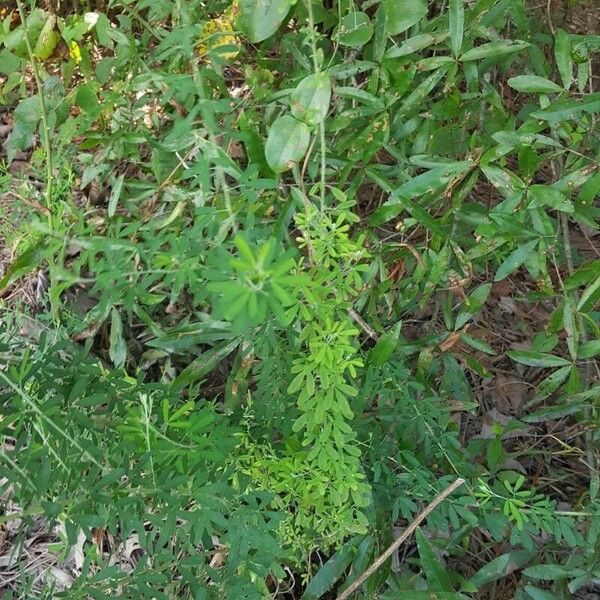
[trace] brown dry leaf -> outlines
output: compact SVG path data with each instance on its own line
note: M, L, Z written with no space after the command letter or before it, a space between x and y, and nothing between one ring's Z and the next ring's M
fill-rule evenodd
M104 545L105 533L103 529L99 528L92 528L92 539L96 546L100 555L102 555Z
M246 156L245 150L243 144L239 141L235 139L231 139L228 145L227 152L228 156L234 160L245 160Z
M456 344L460 337L462 331L455 331L450 333L446 339L443 342L439 344L439 347L442 352L446 352Z
M395 282L399 281L404 275L404 260L400 260L392 266L388 273L388 278Z
M513 288L511 283L509 279L506 279L501 281L493 283L491 291L491 295L496 297L509 296L514 292Z
M228 552L227 547L221 544L219 538L215 536L212 536L212 541L215 548L215 552L209 564L210 567L215 568L219 568L223 566Z
M511 297L507 296L501 296L498 302L498 306L501 311L506 314L515 314L517 311L516 303Z
M497 373L491 385L491 393L494 405L500 412L509 413L520 414L527 399L527 393L528 387L526 383L516 377L509 376L502 373Z
M209 566L212 568L219 568L223 566L225 562L227 555L227 548L224 546L220 546L216 551L211 560Z

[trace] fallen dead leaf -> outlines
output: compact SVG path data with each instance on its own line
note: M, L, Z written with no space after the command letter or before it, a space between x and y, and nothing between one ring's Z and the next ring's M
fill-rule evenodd
M527 399L528 386L525 382L518 378L509 376L503 373L497 373L494 379L491 383L491 394L495 408L502 413L520 414Z
M455 331L450 333L446 339L443 342L439 344L439 347L442 352L446 352L455 345L460 338L462 331Z

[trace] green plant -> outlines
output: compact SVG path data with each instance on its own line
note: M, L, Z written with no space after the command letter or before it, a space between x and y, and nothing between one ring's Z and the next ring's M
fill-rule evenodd
M363 3L278 0L198 3L165 0L125 2L44 9L19 1L20 19L5 18L0 31L0 101L11 106L15 122L7 142L7 162L33 149L29 164L42 182L3 170L0 184L29 209L11 230L11 255L0 279L1 295L35 271L48 272L49 288L35 314L4 301L0 375L3 491L18 510L23 536L40 518L53 540L56 564L67 564L77 548L83 558L66 590L28 577L13 597L52 594L63 597L272 598L299 580L306 600L345 590L389 544L393 526L407 521L459 475L466 483L432 512L416 534L416 550L393 571L388 562L361 586L363 597L469 597L501 581L514 599L568 597L598 579L598 383L600 271L597 242L600 177L596 121L600 103L591 74L599 47L597 36L538 31L523 0L382 0ZM527 398L515 407L500 407L500 376L527 385ZM133 564L122 557L125 545L137 544L141 557ZM36 90L28 88L27 68L34 74Z

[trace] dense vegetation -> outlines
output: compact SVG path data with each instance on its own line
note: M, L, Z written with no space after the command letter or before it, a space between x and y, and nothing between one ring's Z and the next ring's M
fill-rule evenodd
M303 598L335 598L364 572L427 504L459 477L465 482L437 506L396 555L364 583L353 598L509 598L543 600L588 596L600 585L599 409L600 300L598 72L599 35L568 31L521 0L212 0L85 0L71 3L19 0L5 9L0 30L0 95L5 158L0 167L2 262L0 285L0 493L0 585L4 598Z

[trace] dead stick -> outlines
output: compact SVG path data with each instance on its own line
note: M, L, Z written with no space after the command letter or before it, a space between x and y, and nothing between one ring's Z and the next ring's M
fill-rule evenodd
M379 336L375 330L363 320L361 316L353 309L349 309L348 314L363 330L368 336L376 341L379 341Z
M36 201L32 199L27 198L18 193L8 189L8 194L28 205L47 216L51 215L51 211L47 208Z
M401 536L390 545L357 580L338 596L336 600L345 600L358 590L367 579L380 568L385 561L408 539L421 523L440 503L465 482L463 478L459 478L435 497L431 503L420 513L416 517L404 531Z

